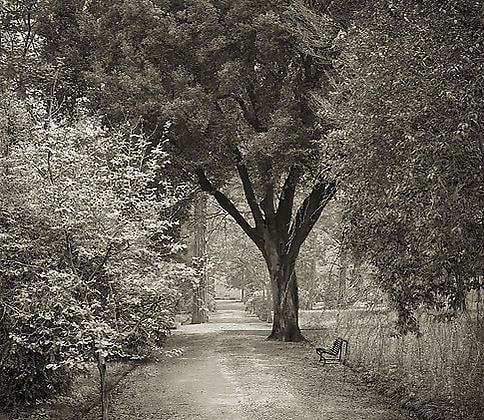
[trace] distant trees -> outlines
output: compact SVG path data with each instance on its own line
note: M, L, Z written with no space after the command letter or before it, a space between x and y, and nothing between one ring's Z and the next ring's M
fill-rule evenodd
M358 266L348 257L343 245L341 219L342 213L341 202L334 200L315 226L302 247L296 266L301 309L311 309L314 303L322 303L326 309L345 308L357 302L371 304L379 299L371 273L366 265ZM208 241L209 251L209 277L216 277L217 281L233 287L243 289L245 300L255 293L259 301L265 296L270 300L269 277L262 257L254 245L230 218L210 210L210 217Z
M240 229L232 219L228 218L226 213L219 210L211 219L210 223L211 229L208 236L208 244L210 248L210 262L211 272L216 273L216 276L230 288L235 288L242 289L248 292L259 290L269 286L269 279L263 258L258 250L253 243ZM212 208L218 204L214 203L211 207Z

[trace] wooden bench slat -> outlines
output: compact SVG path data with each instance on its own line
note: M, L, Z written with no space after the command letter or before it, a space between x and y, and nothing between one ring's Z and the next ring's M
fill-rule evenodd
M339 363L344 362L343 355L343 344L345 345L344 352L344 359L346 356L348 345L348 341L338 337L334 342L330 349L322 348L316 348L316 353L320 356L319 362L326 363ZM326 355L332 356L330 357L324 355Z

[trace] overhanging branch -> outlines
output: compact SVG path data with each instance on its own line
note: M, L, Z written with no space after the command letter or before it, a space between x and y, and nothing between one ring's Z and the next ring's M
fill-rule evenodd
M201 189L214 197L219 204L237 223L255 244L260 248L263 246L263 240L259 235L256 229L251 226L227 196L215 188L208 178L206 176L205 172L201 169L196 169L195 173L198 179Z

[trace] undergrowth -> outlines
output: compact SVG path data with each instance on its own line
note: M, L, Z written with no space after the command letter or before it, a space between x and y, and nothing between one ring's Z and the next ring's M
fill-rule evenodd
M421 335L414 334L403 336L394 334L394 314L388 311L302 311L301 316L301 324L305 334L312 341L319 344L330 345L336 336L341 336L349 341L347 365L359 373L367 383L391 397L400 405L414 410L427 419L481 419L484 408L484 380L484 323L475 313L467 312L451 321L443 322L433 315L423 313L419 316Z
M60 395L48 400L40 401L30 407L16 408L4 413L5 418L16 420L79 420L85 418L88 412L96 410L99 405L99 381L97 369L93 365L92 369L88 370L85 374L77 376L74 380L72 393L65 395ZM131 362L116 362L110 364L107 387L110 391L127 374L136 367L136 364ZM3 418L0 411L0 419Z

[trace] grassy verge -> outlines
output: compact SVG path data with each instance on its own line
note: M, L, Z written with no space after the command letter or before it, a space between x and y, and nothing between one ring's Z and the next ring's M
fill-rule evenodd
M301 324L305 334L311 341L317 344L330 345L335 336L341 336L349 340L348 366L356 372L371 386L390 397L401 406L412 409L426 419L435 420L446 419L480 419L484 410L484 380L484 324L468 312L452 322L438 322L431 316L422 314L420 318L423 334L419 337L412 335L400 337L393 335L393 314L385 311L360 311L302 311L301 316Z

